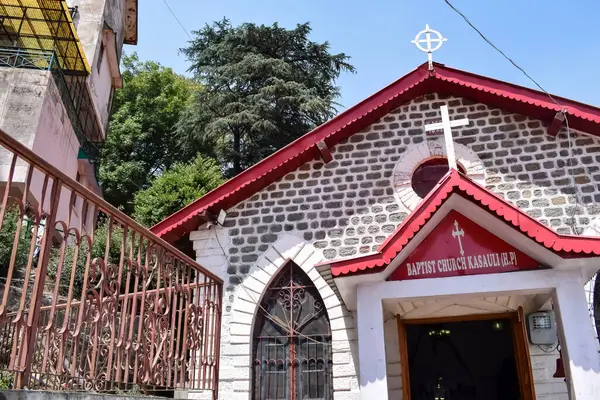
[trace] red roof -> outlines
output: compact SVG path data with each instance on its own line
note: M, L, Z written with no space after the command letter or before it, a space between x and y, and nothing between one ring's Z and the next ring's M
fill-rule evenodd
M542 92L481 76L434 63L434 71L428 71L426 63L403 77L256 164L189 205L168 217L151 228L154 233L168 241L174 241L198 227L201 222L201 213L207 211L216 214L222 209L227 209L248 198L255 193L306 163L321 156L317 144L322 140L330 147L334 146L365 127L377 121L391 111L419 96L431 93L436 93L468 98L475 101L550 123L561 109ZM554 96L568 116L570 127L579 130L600 136L600 108L591 106Z
M575 257L594 257L600 255L600 238L565 235L560 235L528 215L515 206L479 185L455 170L451 170L417 207L389 237L379 246L375 254L336 262L329 262L323 263L331 266L331 270L334 277L379 272L383 271L389 264L406 246L452 194L457 194L480 206L543 246L564 258Z

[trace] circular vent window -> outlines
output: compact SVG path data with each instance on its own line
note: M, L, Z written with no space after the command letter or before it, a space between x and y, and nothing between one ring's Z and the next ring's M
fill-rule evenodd
M448 171L448 162L446 158L436 157L437 158L432 158L420 164L413 173L411 182L413 190L419 197L424 198ZM459 165L458 170L464 174L465 170Z

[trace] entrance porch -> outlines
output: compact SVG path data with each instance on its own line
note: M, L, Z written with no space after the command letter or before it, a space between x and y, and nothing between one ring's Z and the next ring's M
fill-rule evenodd
M357 300L357 320L359 348L361 399L412 399L410 392L409 339L400 327L420 323L478 320L490 318L490 322L510 319L510 312L518 319L516 323L522 330L519 338L511 334L514 341L515 355L523 399L535 399L535 384L532 369L532 358L523 319L528 313L539 309L539 304L550 298L555 308L560 343L565 364L568 391L571 399L598 399L598 351L597 340L589 317L582 276L576 271L541 270L465 277L437 278L425 280L384 282L359 285ZM387 333L383 322L393 314L398 323L393 331L387 323ZM499 309L507 310L498 314Z
M489 393L500 394L491 387L491 377L495 376L497 387L505 388L514 384L518 399L547 399L544 385L559 387L562 394L549 398L600 399L600 361L598 341L590 316L584 286L600 267L600 238L559 235L453 170L378 249L376 253L361 257L328 263L340 294L349 309L356 312L359 352L361 399L403 400L427 398L450 399L489 398ZM532 338L532 330L525 323L530 314L548 310L552 321L554 345L546 349ZM561 350L566 378L553 378L552 364L540 368L538 358L543 352L553 350L558 359L557 347ZM415 363L419 347L413 336L420 333L449 336L451 340L428 340L435 351L423 351L420 356L425 359ZM510 332L494 338L485 331L491 325L449 325L473 320L499 322ZM488 341L487 346L504 348L501 352L486 351L479 339ZM427 359L440 356L441 367ZM510 394L503 393L498 399L509 400ZM473 335L471 347L465 336ZM439 377L445 384L437 387ZM417 327L427 324L433 328Z

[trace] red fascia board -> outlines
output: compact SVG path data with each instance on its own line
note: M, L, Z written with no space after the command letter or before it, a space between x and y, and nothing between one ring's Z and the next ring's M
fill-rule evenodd
M203 211L209 210L215 213L222 209L227 209L246 199L282 177L298 168L303 164L319 157L317 143L322 140L331 148L358 131L381 118L394 109L419 96L430 93L438 93L468 98L474 101L548 122L552 120L559 107L542 92L463 71L453 69L434 63L435 72L430 72L425 64L374 94L370 97L298 139L220 186L201 198L163 220L150 229L155 233L168 241L172 241L197 228L201 221L197 215ZM598 131L600 124L600 109L556 96L554 97L569 114L570 127L591 133Z
M200 212L218 203L220 209L225 209L248 197L252 194L319 155L316 144L323 139L329 146L333 146L357 131L374 122L411 98L417 97L423 89L411 90L430 77L425 63L417 69L376 93L365 100L311 131L223 184L196 201L168 217L151 228L152 232L164 238L173 238L178 235L169 235L170 230L180 227L188 228L196 223L188 224L189 220L195 217ZM223 201L231 195L236 195L227 201Z
M444 66L436 67L437 90L443 93L466 97L478 102L541 120L549 123L553 119L557 112L566 110L571 127L590 133L598 132L598 126L600 122L600 108L557 96L553 95L554 103L546 93L532 89L463 71L450 68Z
M563 258L584 257L596 257L600 255L600 238L584 237L558 234L509 203L455 171L451 171L440 183L387 239L379 247L376 254L335 262L326 262L321 264L329 264L334 277L378 272L383 271L400 252L431 218L452 193L457 193L466 199L486 208L488 212L507 223Z
M442 66L436 69L436 78L440 79L444 81L453 82L463 86L494 94L505 98L519 101L552 110L555 112L565 110L571 115L590 120L600 124L600 108L555 95L551 96L560 106L553 102L547 94L541 91L521 86L468 72Z

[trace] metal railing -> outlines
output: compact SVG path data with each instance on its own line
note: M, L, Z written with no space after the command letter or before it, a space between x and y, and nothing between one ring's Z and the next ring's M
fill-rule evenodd
M0 67L23 68L45 70L50 70L54 67L55 61L55 56L54 51L38 50L33 49L13 48L0 47Z
M222 287L222 281L188 257L37 156L0 129L0 367L0 376L10 377L13 388L114 392L138 387L147 392L181 389L213 390L213 397L217 395Z

